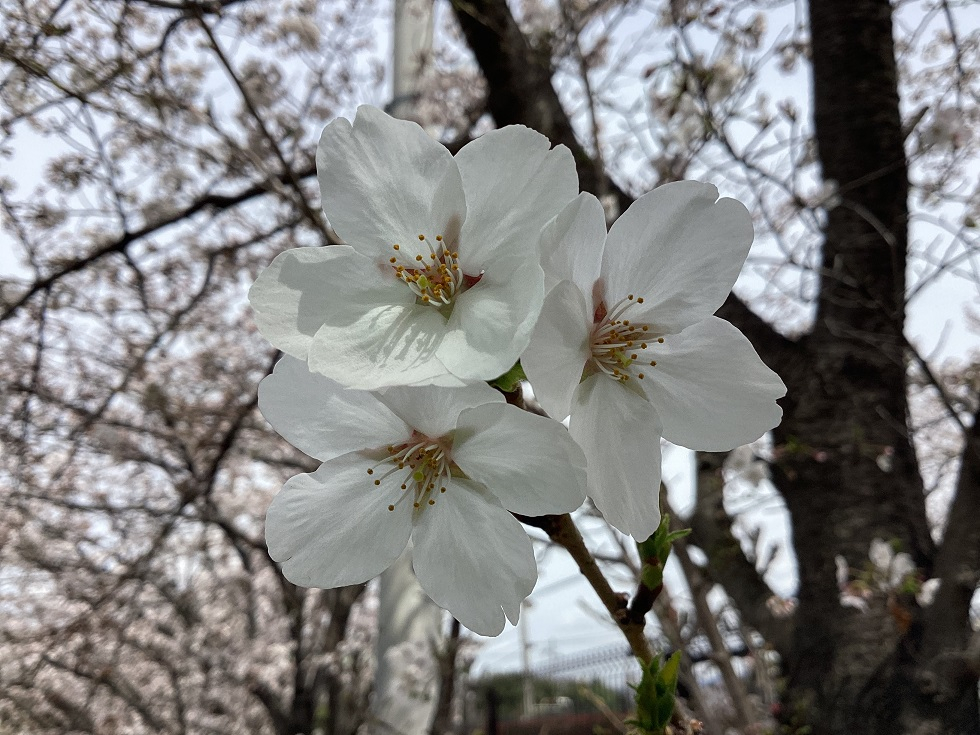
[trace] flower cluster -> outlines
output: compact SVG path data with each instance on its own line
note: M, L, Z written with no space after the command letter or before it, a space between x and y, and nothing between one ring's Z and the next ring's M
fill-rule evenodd
M752 229L746 209L705 183L685 182L664 186L639 199L607 232L602 207L594 197L579 192L572 154L534 131L516 125L493 131L463 147L455 157L413 123L393 119L374 108L361 107L353 123L340 119L325 128L316 157L324 211L345 245L287 250L260 274L249 295L261 332L286 355L260 386L259 407L276 430L301 450L324 462L317 471L290 479L269 508L266 533L270 554L297 585L332 587L365 581L387 568L413 540L415 572L426 594L477 633L499 634L505 617L514 622L537 577L530 541L514 516L571 512L589 495L611 524L641 540L659 526L660 436L693 449L727 450L756 439L777 423L783 386L737 329L712 315L729 293L752 242ZM519 359L547 418L520 411L485 383L509 371Z
M866 613L870 611L869 602L878 594L892 600L899 595L913 596L922 608L932 604L940 583L940 579L925 579L920 573L910 555L905 552L896 552L892 544L876 537L871 541L868 559L863 569L855 571L849 566L845 556L839 555L835 556L837 582L839 590L839 602L844 607L851 607Z

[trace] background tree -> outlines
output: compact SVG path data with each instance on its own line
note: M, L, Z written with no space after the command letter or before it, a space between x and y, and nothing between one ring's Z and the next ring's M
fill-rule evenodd
M260 268L285 248L335 240L318 207L313 155L321 126L362 102L385 102L377 41L390 8L370 1L0 0L0 200L5 273L0 298L3 511L0 515L0 723L16 732L351 732L362 719L370 672L371 602L360 590L306 591L287 584L265 554L260 519L284 477L311 468L309 460L278 441L255 410L255 387L276 357L252 328L243 293ZM857 0L788 4L715 0L562 2L457 0L441 18L418 118L454 149L492 123L529 125L573 149L583 188L603 197L611 218L655 184L686 177L710 180L746 203L756 218L759 245L738 292L722 309L788 384L785 419L762 454L791 516L799 582L795 614L774 597L764 574L767 554L745 541L746 518L726 514L724 497L738 482L717 455L699 454L691 543L705 550L707 565L685 567L696 603L689 626L662 599L657 608L664 631L683 645L696 629L713 630L707 592L720 583L741 617L781 654L786 681L780 715L789 732L976 733L980 642L969 614L980 567L980 453L976 369L927 357L908 322L908 307L934 290L978 284L976 233L980 20L970 2ZM869 547L879 537L912 554L919 577L942 579L935 603L921 607L912 589L866 589L867 612L841 606L835 557L843 555L853 583L870 574ZM715 714L702 703L687 665L692 705L710 725ZM616 568L636 567L627 543L610 560ZM743 731L762 715L736 705Z

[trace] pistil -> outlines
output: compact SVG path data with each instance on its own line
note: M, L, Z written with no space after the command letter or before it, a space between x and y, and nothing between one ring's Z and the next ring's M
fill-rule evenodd
M390 455L373 468L367 470L367 474L374 476L381 465L393 465L372 481L376 487L389 477L401 473L400 489L404 492L396 503L388 505L388 510L392 511L408 498L412 499L414 509L419 510L435 504L435 496L446 492L453 465L449 457L444 443L424 436L415 436L411 441L398 445L392 445L385 448Z
M621 382L628 382L632 377L641 380L645 378L645 373L641 371L645 366L654 367L658 364L655 360L649 360L649 355L643 355L653 341L662 344L665 339L661 336L656 336L651 326L645 323L638 323L626 318L632 306L644 304L644 298L630 294L607 312L601 306L597 313L597 321L593 329L591 341L593 363L600 372Z
M451 305L464 284L464 275L458 264L459 254L448 247L440 234L435 237L435 246L421 233L417 239L426 246L428 252L417 253L413 256L409 254L398 243L392 246L396 254L388 259L398 278L407 284L420 303L428 304L439 308Z

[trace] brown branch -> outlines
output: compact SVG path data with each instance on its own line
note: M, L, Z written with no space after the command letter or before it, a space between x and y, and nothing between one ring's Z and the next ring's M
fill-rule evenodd
M762 635L777 650L785 655L788 651L792 632L792 618L774 618L766 603L773 594L754 564L745 555L738 540L731 532L732 519L724 509L723 500L724 481L721 470L726 453L698 452L696 466L697 493L694 511L689 521L691 528L690 542L704 551L708 560L707 573L714 582L722 585L728 595L736 604L743 620Z
M945 651L966 649L970 634L969 613L971 600L980 581L980 516L980 408L973 414L973 425L966 435L956 489L956 494L950 506L942 542L936 555L932 575L941 580L935 599L924 613L924 628L923 650L926 656L933 657Z
M498 125L521 124L531 127L548 136L553 142L567 146L574 155L582 188L595 193L610 191L617 195L623 212L633 200L596 168L595 163L577 140L570 120L564 110L551 81L551 71L548 51L532 49L504 0L452 0L452 7L470 48L473 52L488 84L487 107Z
M31 284L23 294L5 307L0 314L0 322L7 320L37 294L47 290L64 277L81 270L110 255L124 253L131 244L156 234L169 227L187 220L205 210L225 210L272 192L268 183L262 182L250 186L234 194L229 195L213 194L205 194L178 212L151 222L132 232L125 232L122 236L59 268L55 271ZM315 175L315 165L311 164L293 175L302 179ZM285 173L273 178L281 183L285 182Z
M673 545L673 551L678 560L689 585L699 625L707 637L712 649L712 661L719 669L732 703L739 729L744 729L756 719L743 684L735 672L724 639L719 630L707 600L708 584L700 568L695 565L688 554L686 541L678 538Z
M582 189L598 195L608 192L616 196L620 212L625 211L634 199L596 168L596 163L578 141L570 120L563 108L551 80L552 72L547 54L531 47L504 0L451 0L455 15L487 81L489 110L498 125L523 124L535 129L569 148L574 156ZM782 336L733 295L718 313L745 333L770 367L783 376L791 390L804 379L802 352L794 342Z
M551 515L531 518L522 516L517 517L521 522L544 530L553 541L566 549L578 566L580 571L595 591L612 619L620 629L629 644L634 655L644 664L648 664L653 658L653 653L644 631L645 622L642 618L639 622L631 620L628 607L628 596L614 591L600 569L569 514L557 515Z
M198 21L208 38L215 53L228 75L238 90L244 103L260 131L282 167L280 177L286 181L295 193L295 202L312 225L320 230L327 242L331 242L331 234L323 218L310 205L291 163L287 161L277 141L270 132L262 116L252 100L248 92L222 48L203 15L198 15Z

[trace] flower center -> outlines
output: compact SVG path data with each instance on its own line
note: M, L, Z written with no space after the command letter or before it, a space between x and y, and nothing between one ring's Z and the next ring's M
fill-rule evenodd
M401 489L404 495L394 504L388 505L388 510L392 511L407 498L412 497L414 509L421 510L427 505L435 505L435 496L446 492L448 481L454 467L444 442L416 434L410 440L401 444L385 447L389 455L373 468L367 470L367 475L375 475L381 465L389 464L394 465L373 481L375 486L379 486L383 480L393 475L401 474Z
M396 254L388 259L399 279L406 283L419 302L440 308L451 305L453 300L464 284L464 275L458 264L459 253L449 249L440 234L435 237L435 246L421 233L417 239L427 247L428 252L421 252L414 255L407 253L398 243L392 246Z
M591 338L592 364L598 371L624 383L635 377L641 380L645 378L644 367L656 367L657 361L649 359L650 355L644 353L652 342L663 344L664 338L655 334L649 324L634 322L627 318L631 307L644 303L644 299L630 294L607 312L603 303L597 308Z

